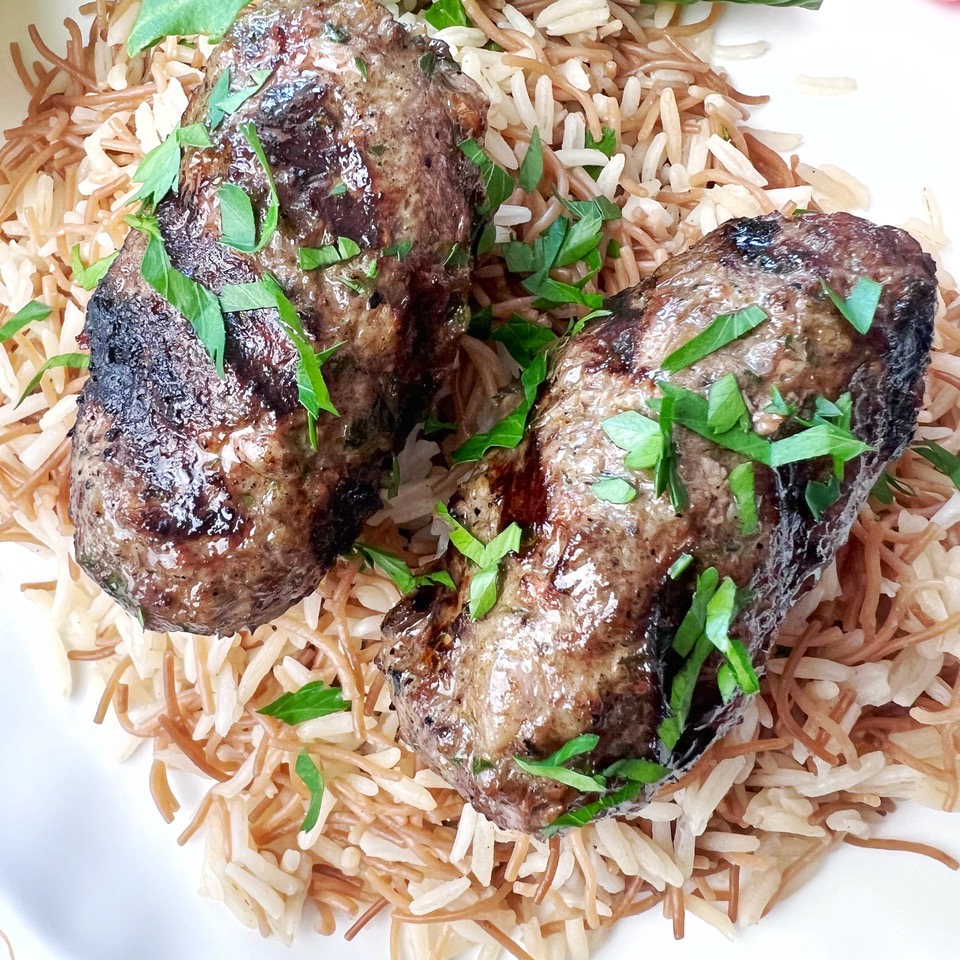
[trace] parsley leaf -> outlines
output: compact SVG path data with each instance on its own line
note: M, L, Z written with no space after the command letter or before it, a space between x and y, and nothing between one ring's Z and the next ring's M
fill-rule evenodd
M361 77L365 83L368 79L368 68L365 60L359 56L354 57L354 64Z
M380 255L385 258L390 257L395 257L399 260L404 259L411 252L413 245L413 240L408 240L395 243L383 249Z
M254 252L264 249L272 238L277 229L279 221L280 203L273 175L255 125L252 121L240 127L244 136L250 145L264 173L268 188L268 202L267 209L260 227L260 238Z
M144 0L127 42L127 51L131 57L168 36L189 36L200 34L208 36L213 43L219 41L236 19L238 15L253 0Z
M248 310L267 309L277 309L280 323L298 351L300 359L297 376L300 403L308 411L308 423L313 441L316 420L322 410L338 417L339 413L332 402L321 371L322 364L338 349L340 343L320 353L316 353L307 338L296 309L273 277L267 275L260 280L252 283L229 285L223 287L220 294L220 302L224 312L239 312Z
M631 782L619 790L609 793L582 807L564 814L553 821L541 831L545 838L551 837L565 827L581 827L595 819L602 811L619 805L633 799L641 792L643 784L638 782Z
M668 575L670 579L675 580L679 578L691 564L694 558L691 554L684 552L673 562L668 570Z
M154 216L133 216L127 218L129 224L150 237L141 263L141 273L145 281L167 302L186 318L214 363L219 377L224 377L224 357L226 334L224 320L217 297L200 284L173 267L166 249L158 222Z
M741 532L743 536L751 536L757 533L759 529L757 503L755 489L755 470L753 462L747 462L739 465L730 472L728 479L728 483L734 498L741 525Z
M649 784L655 783L669 774L668 768L656 762L640 759L625 759L616 762L603 771L603 775L608 778L619 777L630 781L634 783Z
M85 267L80 256L80 244L75 244L71 250L71 264L73 279L83 290L92 291L103 278L120 253L116 251Z
M624 464L632 469L652 468L662 455L664 443L660 428L657 422L634 411L628 411L601 422L601 427L610 440L621 449L629 452Z
M725 577L707 605L704 631L711 644L723 654L734 675L737 684L743 692L749 695L759 691L759 681L746 649L740 641L729 637L729 628L736 611L737 589L733 579Z
M350 701L343 700L341 688L331 687L318 680L309 682L295 692L285 693L269 704L257 710L259 714L274 717L289 725L296 725L307 721L350 709Z
M437 0L423 12L424 19L438 31L451 26L462 26L469 27L473 25L467 15L461 0Z
M882 292L883 284L866 277L859 277L851 293L846 299L842 298L828 286L825 280L820 280L822 288L842 316L861 334L866 334L872 325Z
M531 136L530 143L520 168L518 178L521 189L528 194L536 190L543 176L544 167L542 145L541 139L538 127L534 127Z
M456 588L448 572L442 571L415 576L405 562L397 555L389 551L357 542L355 548L369 566L378 568L384 574L391 579L404 595L408 594L418 587L433 584L440 584L452 589Z
M524 398L517 408L488 431L473 435L452 453L451 457L454 463L461 463L479 460L492 448L512 449L518 445L522 439L530 413L535 403L539 387L546 380L548 371L547 355L540 353L522 373L521 380Z
M169 193L177 189L183 145L205 148L213 145L206 128L201 124L196 124L183 128L178 124L165 141L144 156L132 177L132 182L142 184L130 201L142 200L150 208L154 207Z
M556 341L557 337L549 327L543 326L514 315L510 320L492 332L490 338L503 344L516 362L523 368L529 367L542 349Z
M606 477L594 482L591 486L591 491L598 500L618 504L627 504L634 501L637 497L637 490L631 483L624 479L615 477Z
M273 71L266 69L253 70L250 74L253 84L235 91L230 92L231 78L231 71L228 66L221 74L210 96L208 118L210 129L215 130L223 121L225 117L234 113L248 100L260 91Z
M488 156L475 139L470 138L460 143L459 148L464 155L479 168L487 198L485 202L480 208L479 213L484 214L493 213L510 197L513 192L515 184L511 176Z
M348 237L339 237L335 243L316 248L301 247L299 251L299 264L301 269L305 271L326 267L335 264L348 261L360 255L361 249L357 243Z
M256 223L252 203L243 189L233 184L223 183L218 190L221 222L221 232L220 243L243 252L251 253L257 251Z
M0 328L0 344L4 343L32 322L45 320L52 314L52 308L38 301L31 301L18 311L5 323Z
M658 498L667 492L676 515L682 514L689 504L687 491L680 478L675 444L673 440L674 402L671 397L664 397L659 405L659 426L662 438L662 451L660 457L654 466L654 478L655 494Z
M875 483L870 495L874 497L882 503L888 505L893 503L895 492L908 496L915 496L915 491L908 485L904 483L887 471L884 471Z
M771 403L766 407L764 412L775 414L785 418L793 416L797 410L797 404L787 404L777 386L771 386Z
M711 385L708 392L708 403L707 424L710 429L718 433L724 433L739 423L749 429L749 413L738 384L736 376L730 372Z
M22 393L15 407L19 407L24 401L36 388L40 384L43 374L52 369L59 368L88 369L90 360L89 354L69 353L48 358L39 368Z
M661 363L661 368L669 373L675 373L686 368L743 336L767 320L769 316L762 308L755 304L730 314L719 315L703 330L689 341L669 354Z
M832 456L846 462L866 452L876 449L859 440L847 430L830 423L820 423L792 436L773 442L770 448L770 465L775 467L823 456Z
M836 476L832 476L827 483L809 480L805 489L805 500L815 520L819 522L828 508L838 501L840 494L840 482Z
M691 600L691 604L674 637L672 644L673 649L684 658L693 650L696 641L705 630L707 606L715 593L719 582L719 574L715 567L709 567L698 576L694 594Z
M523 770L529 774L557 781L585 793L595 792L605 789L606 784L604 776L582 774L565 768L564 764L576 757L591 752L599 742L599 736L592 734L583 734L570 741L551 755L541 760L530 760L514 755L514 762Z
M479 620L493 607L498 597L499 564L507 554L514 553L519 549L522 532L517 523L512 523L492 540L485 545L466 530L450 513L444 504L438 503L435 510L450 528L450 541L457 550L480 569L471 579L468 605L472 619Z
M701 633L691 653L673 679L669 698L670 714L658 725L658 735L668 749L673 750L682 735L692 702L694 690L702 668L713 647L705 635Z
M960 458L946 450L937 441L925 440L911 448L930 463L953 482L956 487L960 490Z
M296 761L295 770L297 774L307 787L311 795L311 801L306 815L300 829L304 832L308 832L316 826L318 820L324 792L324 777L305 749L302 749Z

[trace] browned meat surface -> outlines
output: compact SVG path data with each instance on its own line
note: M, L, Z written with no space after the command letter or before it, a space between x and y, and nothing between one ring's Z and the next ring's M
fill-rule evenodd
M482 132L483 103L476 87L436 48L412 38L373 0L343 0L338 3L273 0L239 20L215 54L183 125L207 121L211 91L224 70L230 69L232 90L250 87L255 70L272 71L262 90L214 130L212 149L185 150L179 192L159 205L158 218L173 265L212 291L272 274L291 298L317 351L343 344L322 369L339 417L320 414L316 453L309 446L305 412L298 402L296 352L271 309L227 316L226 374L222 381L188 322L147 285L140 274L146 239L134 231L89 305L87 325L92 364L74 436L72 494L78 560L91 575L151 628L226 633L263 624L309 592L337 555L349 547L377 503L383 462L423 413L454 357L470 282L468 252L480 189L477 170L459 151L458 142ZM263 252L249 256L221 245L217 192L223 181L240 185L263 213L269 186L241 127L254 122L276 181L281 207L280 228ZM328 245L341 236L357 242L363 254L346 265L307 272L298 269L298 248ZM411 244L404 258L383 253L393 245Z
M743 695L723 706L716 681L721 659L714 650L699 675L687 726L672 751L663 744L657 730L668 714L669 692L684 659L671 648L678 626L691 605L697 575L710 567L749 591L729 631L747 647L759 672L784 614L803 586L834 556L884 465L900 454L913 435L931 339L936 292L933 263L905 233L845 215L812 215L787 221L777 216L731 222L662 267L652 279L610 301L611 314L562 348L523 442L513 451L496 451L460 490L451 510L484 543L515 520L525 530L521 549L502 563L500 599L486 617L474 622L467 611L467 595L474 570L452 547L444 560L460 590L421 589L387 617L382 665L391 680L404 738L473 805L502 826L533 832L599 797L523 771L513 758L543 759L580 734L598 735L597 747L566 766L591 775L622 759L642 759L666 765L675 777L741 716ZM834 465L827 456L775 469L757 464L760 530L743 537L726 477L744 458L675 424L676 461L690 504L677 516L667 496L656 497L649 472L625 470L624 453L607 438L600 424L625 410L645 413L669 375L660 366L666 357L717 318L755 303L771 317L749 334L668 378L671 383L701 395L724 374L735 372L756 431L775 441L802 429L794 420L765 412L774 385L808 417L818 396L833 400L851 391L851 432L876 449L846 463L838 499L817 523L804 499L807 481L828 482ZM884 283L880 303L870 333L861 336L828 301L819 279L845 298L861 275ZM590 486L604 475L630 478L639 496L627 505L598 501ZM606 787L635 794L617 813L648 800L656 784L635 789L611 774ZM694 560L678 579L667 571L686 551Z

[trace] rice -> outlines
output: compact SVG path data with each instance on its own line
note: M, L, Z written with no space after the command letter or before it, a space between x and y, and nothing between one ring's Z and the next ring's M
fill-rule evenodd
M344 559L310 596L268 627L220 639L146 632L82 576L72 556L67 501L68 445L82 374L54 370L19 408L15 401L46 357L75 350L88 295L70 280L70 247L79 242L86 263L121 246L131 174L140 156L174 128L211 47L166 40L149 55L128 59L123 48L137 4L96 3L97 20L87 40L72 23L66 61L18 71L31 96L30 123L10 133L0 164L0 303L11 313L36 297L52 306L53 316L18 333L0 354L0 540L40 545L57 560L58 581L28 591L57 639L48 682L69 690L69 656L104 687L101 715L113 711L129 745L152 742L151 792L163 817L182 820L184 842L201 832L206 846L200 886L246 924L290 941L305 908L327 934L343 914L359 917L349 937L384 907L392 911L392 956L446 959L478 945L481 956L588 957L600 933L620 916L659 906L681 934L687 913L726 935L761 918L841 838L868 845L877 820L903 798L948 810L960 810L960 680L960 494L918 457L908 453L895 471L915 492L878 512L864 507L847 546L785 623L761 691L737 727L676 784L630 820L602 821L548 842L497 829L400 745L388 690L374 664L382 617L399 597L393 583ZM514 194L495 215L499 237L532 241L562 212L553 194L581 199L605 195L621 207L623 218L606 226L622 250L586 288L610 295L648 275L658 264L728 218L815 204L825 210L862 208L870 200L863 185L839 168L783 162L774 151L795 149L800 138L746 126L752 98L739 94L708 60L757 55L763 44L713 50L711 26L719 7L699 26L685 24L675 5L625 6L606 0L528 0L499 8L465 0L473 26L439 32L491 101L487 150L508 170L518 169L535 126L543 141L546 176L539 192ZM425 561L447 545L431 521L433 503L448 498L465 472L437 467L438 445L413 434L398 457L400 480L363 538ZM921 432L960 449L960 308L953 280L941 269L942 299ZM515 368L501 351L467 337L449 392L464 434L490 425ZM353 709L289 728L256 709L314 679L341 686ZM542 320L497 256L477 269L474 296L500 319L515 313ZM316 826L301 831L308 798L291 768L304 747L323 772L327 785ZM179 812L167 771L189 770L208 790L198 807ZM911 225L933 252L946 241L930 200L926 220ZM405 22L432 35L409 3L390 9ZM617 135L611 157L594 147L606 129ZM819 92L840 92L850 84L816 83Z

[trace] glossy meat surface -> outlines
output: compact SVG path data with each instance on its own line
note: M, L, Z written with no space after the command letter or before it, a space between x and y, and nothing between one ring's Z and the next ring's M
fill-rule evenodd
M227 69L233 91L250 87L256 70L270 71L264 87L212 132L212 149L185 149L178 192L159 204L157 215L173 265L212 291L273 275L291 299L317 352L341 344L322 370L339 417L320 413L316 453L309 444L305 410L298 404L297 353L271 309L227 315L226 374L222 381L188 322L144 282L140 268L147 240L134 230L89 305L86 330L92 358L73 443L72 504L78 559L85 569L150 628L226 634L266 622L312 590L333 559L352 544L366 519L378 506L381 473L386 459L424 412L454 358L471 281L467 255L481 190L476 168L462 156L458 143L482 132L483 98L438 46L412 38L373 0L327 3L273 0L240 19L210 60L205 83L192 100L183 124L207 123L211 90ZM218 193L225 181L244 189L261 218L269 198L268 183L242 128L253 122L275 178L281 207L280 227L264 250L250 256L222 245ZM357 242L363 253L349 263L307 272L298 269L298 248L328 245L342 236ZM383 252L409 243L405 257Z
M731 626L730 635L743 641L759 671L789 604L838 549L885 463L899 455L913 436L931 340L936 291L933 263L906 234L846 215L810 215L788 220L775 216L729 223L660 269L652 279L610 301L611 314L562 347L523 441L515 450L494 452L460 489L451 510L484 543L515 520L525 531L520 551L502 563L500 600L485 618L474 622L466 609L472 567L451 548L443 559L459 590L421 589L387 617L381 665L392 681L403 737L474 806L502 826L533 832L597 797L520 769L514 758L543 759L580 734L598 734L597 748L568 766L592 774L623 758L655 761L679 774L739 718L743 696L723 706L716 686L720 657L714 651L699 675L687 728L671 753L658 738L658 726L668 714L670 685L682 662L670 644L690 605L697 574L710 567L753 591ZM807 481L827 482L834 466L826 456L777 469L756 465L760 531L744 538L726 477L744 458L675 425L678 471L689 495L689 506L677 516L667 496L655 497L650 473L624 469L624 453L605 436L602 421L631 409L652 417L648 402L659 395L663 359L719 316L754 304L771 316L751 333L670 377L670 382L702 395L725 373L736 373L756 431L773 441L798 431L797 423L765 411L774 385L808 417L818 395L833 401L848 389L852 395L851 431L876 449L846 463L839 499L817 523L804 499ZM879 307L868 335L856 332L828 300L819 278L845 298L861 275L884 283ZM608 475L630 478L640 493L631 504L604 503L590 491L593 481ZM675 581L667 571L684 552L694 559ZM655 784L638 791L633 806L648 801Z

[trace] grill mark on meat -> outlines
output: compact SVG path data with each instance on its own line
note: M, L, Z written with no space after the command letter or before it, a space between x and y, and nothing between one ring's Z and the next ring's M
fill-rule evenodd
M151 290L139 273L147 239L133 231L90 302L85 326L92 359L74 434L71 493L78 559L97 581L152 628L224 634L258 626L309 593L338 554L351 546L364 521L379 506L378 486L385 459L424 412L455 356L470 288L469 266L445 265L453 244L469 247L481 191L478 171L457 149L462 138L482 135L484 105L478 89L446 58L428 79L418 65L427 43L412 37L372 0L271 0L240 18L209 61L206 79L189 106L183 123L206 122L209 97L219 76L229 68L234 89L250 85L253 70L270 69L268 82L214 132L212 150L185 149L178 191L160 203L156 214L172 265L213 292L273 274L293 303L316 350L341 345L322 370L340 417L320 415L317 452L310 450L296 379L299 357L272 310L254 310L226 315L225 377L221 379L186 319ZM227 181L245 189L261 220L270 196L267 177L242 131L253 122L275 176L282 214L279 228L262 252L248 256L221 245L217 191ZM301 272L298 249L332 242L350 236L367 252L407 239L414 245L405 259L385 258L361 297L338 281L350 267ZM347 43L325 38L325 24L350 24ZM370 72L362 79L353 58L363 56ZM349 189L340 197L329 192L341 179Z
M933 263L906 234L846 215L813 215L787 221L778 216L729 223L662 267L652 279L610 300L611 314L562 347L524 439L515 450L497 450L462 485L450 508L481 539L488 540L514 519L526 526L520 552L502 563L500 600L483 620L473 621L466 610L472 571L451 547L443 561L459 591L424 590L406 599L386 618L381 665L392 682L402 735L427 763L499 826L534 832L591 799L557 782L523 773L513 756L545 757L580 733L597 733L599 747L570 767L596 771L621 758L666 762L678 776L741 716L743 697L722 705L716 683L721 657L714 651L699 674L688 724L672 755L659 740L656 729L669 712L669 688L683 661L670 645L695 589L697 574L710 566L753 594L730 628L761 669L782 617L802 588L835 554L884 465L903 451L915 427L932 336L937 286ZM722 314L756 303L766 309L770 319L747 335L671 377L671 381L701 395L726 372L735 371L751 415L774 440L800 428L765 411L773 384L808 413L819 394L831 400L852 391L852 430L876 449L846 464L840 499L815 522L804 500L806 483L830 476L828 457L773 469L755 464L761 528L743 538L726 477L743 459L678 426L673 430L679 467L691 504L679 518L665 497L655 498L649 476L624 469L622 452L603 435L601 421L626 410L642 411L656 394L662 359ZM880 305L868 336L856 333L823 294L820 278L845 297L862 274L884 283ZM632 504L600 503L590 492L591 481L604 474L629 475L639 494ZM683 551L694 556L691 566L674 582L666 572ZM644 804L656 787L652 784L618 812ZM530 488L544 491L535 511L524 502Z

